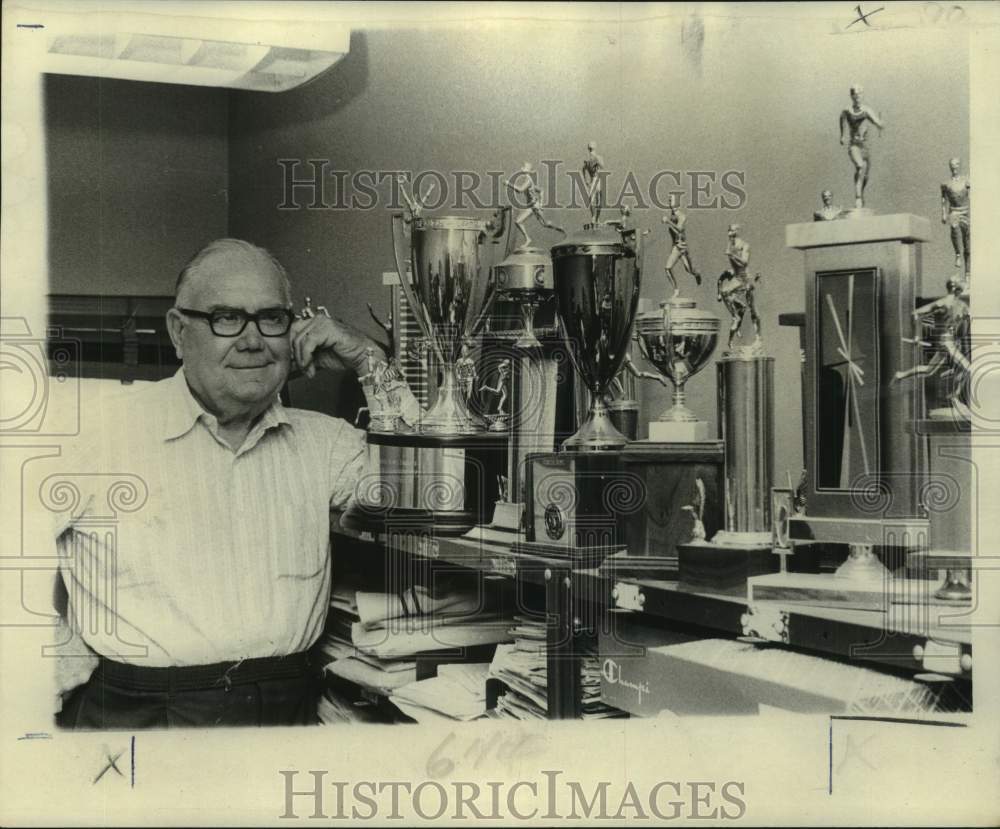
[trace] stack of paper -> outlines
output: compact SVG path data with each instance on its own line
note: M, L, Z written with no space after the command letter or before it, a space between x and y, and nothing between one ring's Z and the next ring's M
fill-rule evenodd
M324 637L319 644L319 652L331 662L352 655L354 650L351 640L351 626L359 620L355 586L347 581L340 581L333 587Z
M521 616L514 616L514 623L509 632L515 638L512 645L499 645L489 669L489 674L503 682L507 689L498 697L494 716L502 718L523 719L546 719L547 712L546 627L540 619Z
M410 657L418 653L505 642L511 639L508 629L512 621L509 614L488 605L476 586L440 592L433 595L424 587L415 587L401 593L357 592L356 599L358 619L350 625L350 641L359 651L384 659L396 659Z
M433 615L437 617L474 614L483 609L483 597L475 588L447 590L432 595L426 586L415 585L397 593L361 591L355 592L353 609L359 621L366 625L372 625L389 619Z
M388 695L398 688L416 680L416 662L412 660L384 660L371 657L365 654L356 654L332 662L325 667L328 673L354 683L366 690L382 695Z
M385 659L408 657L418 653L497 643L511 640L507 630L510 620L496 614L469 614L465 616L449 617L426 616L418 618L394 619L369 627L359 623L352 626L352 642L361 651Z
M327 688L318 703L317 712L320 724L329 725L351 723L358 723L387 722L386 715L374 706L354 704L339 693L335 689Z
M486 709L486 694L485 687L490 665L461 663L439 665L437 676L402 686L390 696L390 700L404 713L419 722L459 720L466 721L482 717Z
M626 712L606 704L601 699L601 662L597 655L596 648L581 659L581 706L579 711L583 720L626 717Z
M325 637L320 640L318 651L327 661L324 669L330 674L349 681L373 693L387 695L394 689L416 679L416 664L414 660L383 659L360 652L352 640L352 627L360 622L358 602L358 591L349 582L342 582L333 589Z

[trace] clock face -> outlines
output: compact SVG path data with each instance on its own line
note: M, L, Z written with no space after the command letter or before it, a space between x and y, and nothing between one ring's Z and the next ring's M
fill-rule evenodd
M880 384L878 334L878 269L816 273L816 390L816 489L846 490L859 486L880 472L879 413Z

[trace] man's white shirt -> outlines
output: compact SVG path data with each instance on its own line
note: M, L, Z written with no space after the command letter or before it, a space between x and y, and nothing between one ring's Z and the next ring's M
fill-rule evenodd
M365 433L340 420L315 412L284 407L276 400L257 422L235 453L220 437L217 422L192 396L181 369L173 377L104 405L96 435L89 435L70 463L68 479L78 491L58 518L56 531L68 601L68 621L91 650L110 659L153 667L195 665L245 658L285 655L305 650L319 637L325 622L331 586L330 509L347 505L367 468Z

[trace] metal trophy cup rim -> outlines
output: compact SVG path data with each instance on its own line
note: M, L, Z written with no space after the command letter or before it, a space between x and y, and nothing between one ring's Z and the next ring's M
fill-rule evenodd
M642 264L641 236L633 229L618 228L592 223L584 226L583 231L572 235L552 248L553 277L557 298L557 309L561 332L578 378L586 385L591 394L591 406L587 418L574 435L563 441L561 450L585 452L614 450L624 448L630 442L612 423L606 397L608 388L624 363L631 340L639 300ZM621 275L631 276L632 284L627 306L623 311L627 322L615 333L620 342L618 352L606 354L609 358L600 371L582 363L581 353L585 344L575 342L569 333L566 319L567 311L558 300L560 292L560 262L571 257L595 257L602 256L613 256L616 278L621 260L632 260L631 268Z
M465 275L471 280L487 280L484 287L480 282L468 293L471 298L481 296L477 307L467 305L463 319L449 322L432 321L421 286L423 279L417 272L419 267L414 254L414 242L417 234L441 232L477 233L476 248L490 241L496 245L503 236L503 251L509 247L509 207L505 206L495 211L492 219L463 216L419 216L394 213L391 224L394 253L402 290L427 345L439 359L443 376L436 401L421 417L416 432L423 434L446 435L467 435L482 433L487 427L470 412L456 376L456 365L464 358L460 356L481 330L496 297L493 267L481 262L474 273ZM454 298L453 284L447 287Z
M673 386L672 405L659 415L656 422L697 423L700 419L686 404L686 383L710 363L717 346L721 323L720 319L706 310L697 309L695 301L675 295L670 301L661 303L660 311L649 311L637 314L635 324L635 339L643 356L658 372L669 380ZM652 358L649 343L646 339L646 334L664 338L672 350L680 338L709 338L699 362L682 376L676 376L671 364L663 366Z

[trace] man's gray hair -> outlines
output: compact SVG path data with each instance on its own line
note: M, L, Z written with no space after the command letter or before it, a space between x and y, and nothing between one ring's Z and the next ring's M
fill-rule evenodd
M284 267L268 250L243 240L231 238L222 238L211 242L196 253L180 271L175 288L175 298L179 297L183 288L205 265L207 261L218 256L227 256L237 265L252 266L263 262L273 268L281 279L286 303L290 303L292 298L291 282Z

